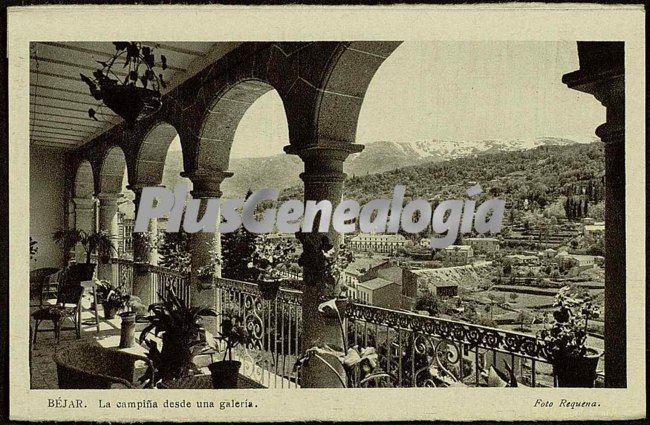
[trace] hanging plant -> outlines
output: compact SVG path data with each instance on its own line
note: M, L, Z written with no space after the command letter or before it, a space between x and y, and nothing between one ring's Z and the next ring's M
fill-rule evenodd
M166 83L163 78L163 74L156 69L156 58L154 54L154 49L139 42L113 42L116 52L109 61L97 61L102 67L94 71L91 78L81 73L81 80L87 84L91 94L96 100L100 100L110 109L123 118L128 123L132 123L158 111L162 105L161 94L161 88L166 88ZM118 76L114 70L120 63L126 71L126 76L122 77ZM167 61L165 55L160 55L160 66L164 72L167 68ZM95 109L89 108L88 113L89 117L97 120Z

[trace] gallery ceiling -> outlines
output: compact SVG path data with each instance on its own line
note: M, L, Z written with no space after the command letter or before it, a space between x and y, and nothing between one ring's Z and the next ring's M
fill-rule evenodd
M73 149L84 144L113 126L120 123L122 119L90 95L87 85L80 78L80 73L90 76L99 66L96 61L105 61L111 58L116 49L111 42L40 42L31 44L30 79L30 144L68 149ZM239 43L181 42L142 42L150 46L158 46L155 51L157 59L161 54L166 56L168 68L165 72L165 78L169 83L163 93L172 89L236 47ZM88 115L88 108L96 109L98 121L91 119ZM116 67L117 76L127 75Z

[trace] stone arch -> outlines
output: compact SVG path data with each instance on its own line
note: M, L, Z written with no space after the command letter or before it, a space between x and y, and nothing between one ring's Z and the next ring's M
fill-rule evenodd
M169 147L176 136L180 135L174 126L165 121L158 121L148 128L140 140L139 145L136 151L134 161L134 176L130 180L130 184L156 185L160 184L162 180L165 162Z
M330 62L319 96L316 114L316 140L355 143L356 133L358 119L366 91L377 70L390 55L402 43L383 41L358 41L360 42L342 43Z
M257 79L245 79L230 86L219 94L215 100L208 107L200 127L196 161L196 168L202 172L221 171L227 171L229 166L230 154L236 130L241 120L251 105L263 95L275 89L270 83Z
M89 161L85 159L79 162L74 178L73 195L74 198L92 198L94 194L94 177L92 165Z
M127 164L124 152L121 147L116 145L109 148L104 155L99 168L97 190L97 194L116 194L122 191L123 180Z

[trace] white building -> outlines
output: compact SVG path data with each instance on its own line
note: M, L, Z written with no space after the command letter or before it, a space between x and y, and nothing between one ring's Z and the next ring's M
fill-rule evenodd
M405 245L406 241L405 236L398 234L359 234L351 239L348 243L351 249L359 251L369 251L381 253L391 253Z

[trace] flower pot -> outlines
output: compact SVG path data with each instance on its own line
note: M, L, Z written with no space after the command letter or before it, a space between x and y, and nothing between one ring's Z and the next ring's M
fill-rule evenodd
M262 281L257 284L261 293L261 297L266 300L272 300L276 298L280 285L280 281Z
M121 320L121 328L120 341L119 348L129 348L134 345L135 337L135 330L136 312L125 312L120 314Z
M125 119L128 123L132 123L154 113L159 110L162 105L159 92L141 87L135 87L134 85L108 84L102 84L100 87L104 104L118 115Z
M557 359L553 362L553 369L559 387L574 387L593 388L597 376L596 371L599 359L603 353L589 348L587 354L582 357L565 357Z
M238 385L239 370L241 366L241 362L229 360L231 361L221 361L210 364L208 367L211 372L212 382L213 389L235 389Z
M108 320L114 319L116 314L119 309L118 307L109 305L105 303L103 303L104 317L107 321Z

